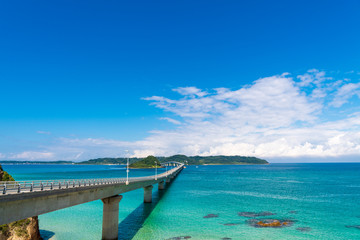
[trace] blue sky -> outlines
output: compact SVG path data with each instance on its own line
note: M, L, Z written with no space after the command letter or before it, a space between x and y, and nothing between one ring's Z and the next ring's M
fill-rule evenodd
M191 155L223 154L228 155L251 155L273 159L300 159L305 157L349 159L357 161L360 155L359 124L360 32L359 1L159 1L155 2L143 1L122 2L118 1L9 1L0 4L0 159L59 160L85 160L90 158L123 156L128 148L132 156L143 156L148 154L165 155L180 153Z

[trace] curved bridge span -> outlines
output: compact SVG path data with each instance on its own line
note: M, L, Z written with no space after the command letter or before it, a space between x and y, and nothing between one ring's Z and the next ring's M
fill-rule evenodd
M38 181L0 182L0 213L0 225L58 210L80 204L101 199L103 203L103 216L102 239L107 240L114 239L118 239L118 227L119 203L122 198L119 194L141 188L144 188L144 203L152 203L152 193L153 185L158 184L158 189L163 190L166 182L167 184L178 175L184 167L184 164L176 162L162 163L163 166L173 166L175 167L163 173L151 176L129 178L127 183L126 178L87 179L68 180Z

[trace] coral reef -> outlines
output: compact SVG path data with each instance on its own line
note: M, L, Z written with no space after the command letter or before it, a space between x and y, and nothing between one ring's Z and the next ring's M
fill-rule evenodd
M239 223L226 223L222 225L226 226L233 226L241 224Z
M292 220L288 220L270 219L251 219L246 222L251 226L259 228L276 228L289 227L293 225L294 221Z
M216 218L220 216L217 214L209 214L203 217L204 218Z
M307 232L311 231L311 228L309 227L299 227L295 229L302 232Z
M348 225L345 227L349 228L353 228L360 229L360 225Z

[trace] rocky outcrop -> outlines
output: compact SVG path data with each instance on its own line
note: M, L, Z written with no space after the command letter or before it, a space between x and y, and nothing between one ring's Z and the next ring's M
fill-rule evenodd
M14 181L14 178L5 171L3 171L3 169L1 165L0 166L0 181Z
M0 240L38 240L42 239L40 235L38 217L36 216L34 217L29 218L22 220L16 221L12 223L8 224L0 225ZM0 180L3 181L14 181L13 177L3 170L3 169L0 164Z
M251 226L258 228L276 228L289 227L293 225L294 223L294 221L289 219L284 220L274 219L251 219L246 222Z

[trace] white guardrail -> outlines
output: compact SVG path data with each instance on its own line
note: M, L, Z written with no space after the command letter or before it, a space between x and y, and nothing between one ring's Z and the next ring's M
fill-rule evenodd
M72 179L50 180L21 181L0 181L0 195L10 194L14 194L26 192L32 192L39 191L52 190L66 188L76 188L88 186L102 185L115 184L126 184L126 178L105 178L103 179ZM156 180L162 178L167 177L180 169L184 165L182 164L166 172L156 175L141 177L135 177L129 178L129 183L133 182L137 182L155 179Z

